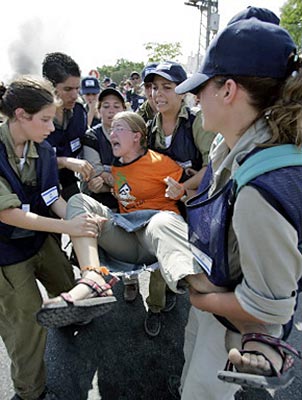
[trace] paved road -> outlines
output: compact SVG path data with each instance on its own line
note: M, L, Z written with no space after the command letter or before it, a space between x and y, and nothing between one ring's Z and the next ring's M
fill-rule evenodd
M162 332L159 337L151 339L143 332L143 322L145 314L145 301L149 276L148 271L140 275L141 289L141 296L132 304L126 304L122 299L122 283L116 284L115 293L118 299L113 311L93 321L90 325L77 328L72 327L56 330L49 330L49 334L46 358L49 374L49 384L60 396L62 400L173 400L167 390L167 381L169 374L180 374L183 361L182 351L184 327L186 323L189 306L188 296L178 296L178 303L176 308L169 313L164 315ZM13 394L9 376L9 362L1 342L0 347L0 400L9 400ZM279 391L274 399L279 400L301 400L302 386L302 364L298 362L299 368L295 382L285 391ZM261 391L240 392L236 396L236 400L264 400L273 398L268 393ZM291 337L291 343L301 350L302 334L295 328ZM301 321L301 308L296 312Z

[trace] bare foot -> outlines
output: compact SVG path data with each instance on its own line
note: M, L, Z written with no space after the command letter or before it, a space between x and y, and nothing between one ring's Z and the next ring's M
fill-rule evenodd
M258 355L249 353L241 354L238 349L233 348L229 352L229 360L235 367L239 372L249 373L259 375L271 376L273 372L269 362L262 355ZM247 342L244 347L244 351L257 351L263 353L272 363L277 371L280 371L282 366L282 359L279 353L274 350L271 346L262 343L256 342Z

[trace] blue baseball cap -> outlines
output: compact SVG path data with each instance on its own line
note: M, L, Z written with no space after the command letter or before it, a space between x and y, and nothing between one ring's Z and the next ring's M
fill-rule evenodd
M229 25L240 20L247 19L254 17L264 22L267 22L272 23L278 25L280 24L280 20L275 13L270 10L266 8L257 7L249 6L232 17L228 24Z
M186 80L187 79L187 75L183 67L178 63L171 61L165 61L160 63L159 63L154 70L145 76L144 82L147 83L149 82L153 82L155 76L157 75L162 77L170 81L178 84Z
M240 20L227 26L224 30L220 31L210 43L198 72L194 74L188 79L176 87L176 94L182 94L188 92L195 94L199 92L201 86L210 79L216 76L236 76L267 77L283 79L287 76L287 69L289 56L293 53L296 53L296 46L288 32L284 29L272 23L264 22L253 17L249 19Z
M152 63L148 63L144 68L142 71L141 76L142 80L145 81L145 77L152 72L154 72L156 68L159 63L158 62L154 62Z
M100 91L100 85L98 79L92 76L88 76L88 77L83 78L81 82L81 93L85 95L86 94L98 94Z

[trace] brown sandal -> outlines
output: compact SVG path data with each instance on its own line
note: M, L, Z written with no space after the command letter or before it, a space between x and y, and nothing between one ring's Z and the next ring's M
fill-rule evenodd
M284 388L291 384L295 377L294 362L293 355L301 359L301 353L285 342L279 339L269 335L258 333L250 333L242 336L242 350L240 350L240 354L250 354L261 355L269 362L271 369L271 375L269 376L237 371L232 363L228 359L224 371L218 371L218 378L223 381L240 385L244 387L262 388L266 389L273 388L273 389ZM282 358L282 366L280 371L277 371L271 361L262 353L258 351L244 350L244 346L246 343L252 341L262 343L270 346L279 353Z

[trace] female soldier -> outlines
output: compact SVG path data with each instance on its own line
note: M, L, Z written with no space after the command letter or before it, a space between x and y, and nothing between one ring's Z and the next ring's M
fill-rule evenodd
M0 111L7 119L0 126L0 251L1 255L0 268L0 333L11 360L11 374L16 394L13 398L27 400L56 398L51 396L45 385L46 379L45 365L43 360L46 341L46 330L36 323L35 314L42 304L41 295L35 279L39 279L51 296L70 289L74 283L72 268L57 242L48 232L61 233L78 236L85 235L94 237L98 229L93 218L86 216L67 221L60 219L65 217L66 204L59 194L58 172L56 158L52 148L45 140L54 129L53 120L56 110L52 85L47 81L24 77L12 82L7 88L2 85L0 89ZM54 214L60 218L50 218L50 211Z
M190 298L192 306L186 332L184 349L185 361L181 382L183 400L204 399L231 400L237 387L217 380L217 371L223 368L227 354L225 347L226 327L241 333L228 336L227 345L234 348L230 350L226 370L219 373L219 379L245 386L275 388L288 385L294 378L292 357L287 352L298 353L280 339L288 336L288 324L292 318L297 300L298 283L302 275L302 256L300 251L302 218L301 199L301 152L299 148L302 142L302 76L295 71L299 68L295 45L289 34L277 25L252 18L232 23L211 42L199 71L176 88L177 93L191 92L198 95L203 112L203 125L205 129L220 132L222 136L211 154L211 166L201 185L199 194L188 202L190 233L190 240L195 257L207 273L212 283L227 286L231 291L224 293L201 294L192 289ZM245 165L250 166L245 171L254 173L242 188L243 175L239 175Z
M208 161L208 153L215 134L203 130L200 111L196 114L186 106L183 95L179 95L175 93L175 87L186 79L187 75L182 66L178 63L170 61L166 61L156 65L145 75L144 80L145 85L152 84L152 98L156 108L157 112L153 120L148 122L148 147L161 153L166 154L182 166L184 171L181 182L185 181L184 186L188 194L192 191L196 190L201 179L205 171ZM145 323L145 327L156 325L156 315L148 313ZM171 304L176 303L176 297L167 287L167 295L170 300ZM178 205L183 216L186 218L186 212L183 203L179 201Z
M166 61L155 66L149 73L145 75L144 84L152 83L152 96L157 112L153 120L149 125L148 134L148 147L169 156L181 165L184 169L184 175L182 181L186 180L198 171L198 173L194 180L191 178L190 184L186 182L185 188L196 189L202 177L208 162L208 153L215 134L203 130L201 125L200 110L197 115L190 110L185 104L183 95L179 95L175 93L175 87L187 78L187 74L181 65L175 62L170 61Z

